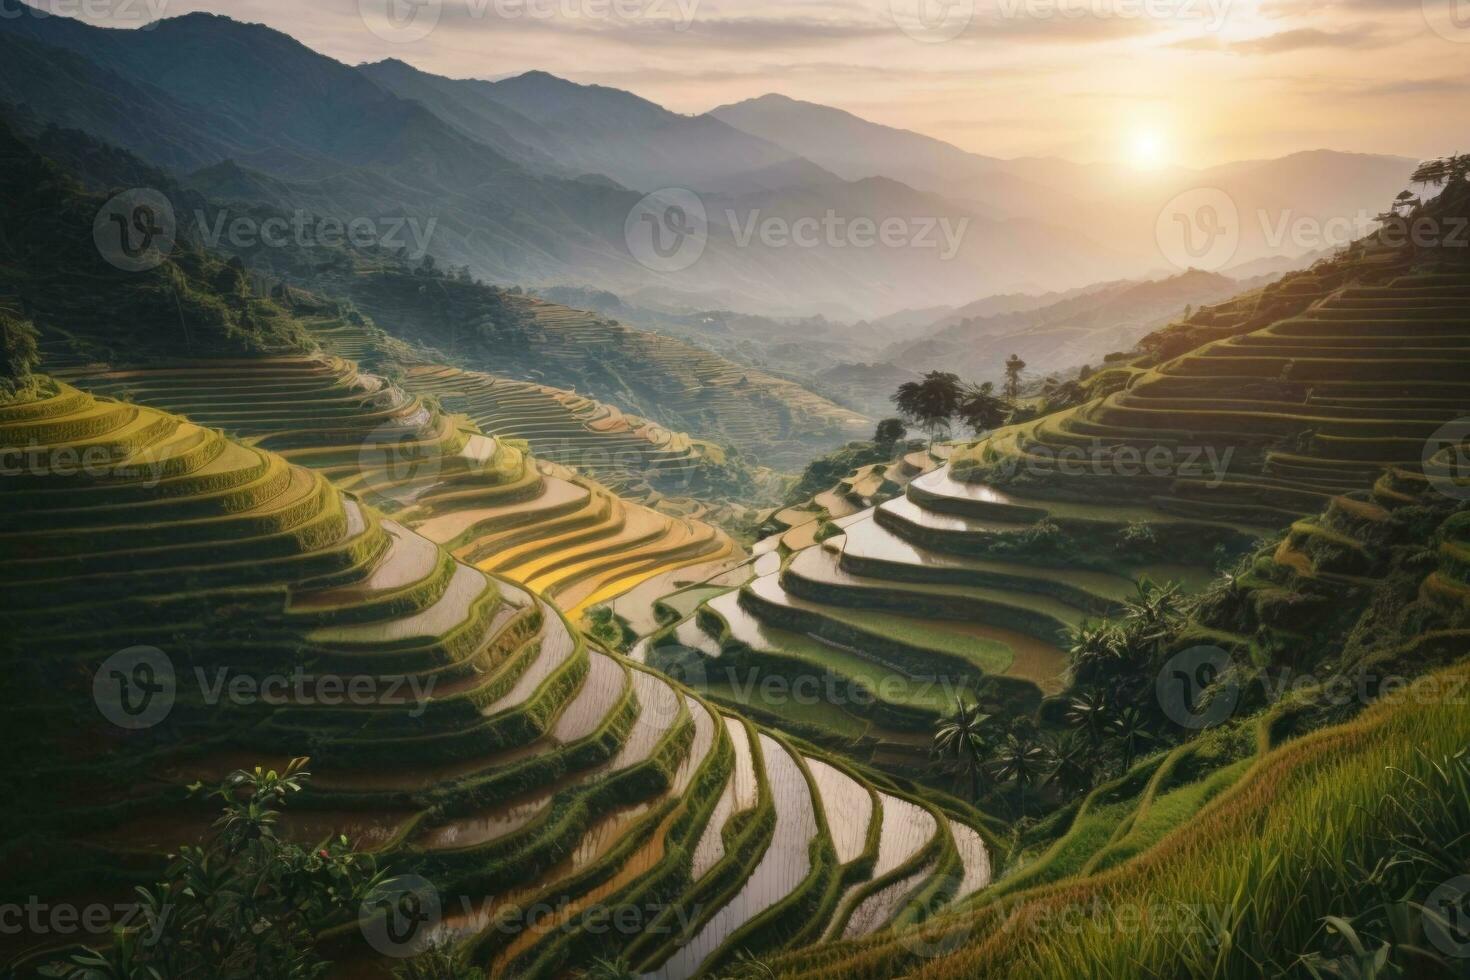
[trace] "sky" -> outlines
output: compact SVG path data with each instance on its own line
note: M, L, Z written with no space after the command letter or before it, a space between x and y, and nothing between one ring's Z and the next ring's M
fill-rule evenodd
M770 92L838 107L877 122L922 132L978 153L1003 157L1050 155L1076 160L1195 167L1321 148L1423 157L1470 150L1470 0L45 0L37 5L95 23L129 27L153 17L205 11L270 25L347 64L393 58L451 77L497 78L538 68L578 82L620 87L689 115Z

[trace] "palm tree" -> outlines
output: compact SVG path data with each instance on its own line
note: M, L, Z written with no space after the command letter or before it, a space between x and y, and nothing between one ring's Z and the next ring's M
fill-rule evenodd
M1085 690L1070 699L1065 716L1067 721L1074 729L1085 733L1090 744L1095 747L1101 745L1105 729L1110 720L1111 708L1107 700L1096 690Z
M1073 670L1074 677L1081 681L1090 681L1109 673L1121 660L1123 639L1117 626L1106 619L1096 624L1087 619L1070 630L1068 654Z
M1145 744L1155 740L1144 714L1136 707L1130 706L1109 720L1107 727L1108 734L1116 739L1123 754L1123 772L1132 768L1133 762Z
M1078 731L1066 731L1054 736L1048 745L1048 780L1060 787L1065 797L1070 798L1091 789L1097 767L1097 751Z
M967 703L963 694L956 698L954 709L938 723L933 740L934 754L945 760L954 771L957 782L968 775L970 782L970 801L978 799L980 792L980 781L991 739L990 725L991 715L981 712L977 703Z
M1044 771L1046 763L1046 752L1029 736L1010 733L997 749L991 761L996 779L1000 782L1014 782L1020 791L1019 815L1024 815L1024 801L1026 787L1037 781Z
M949 425L960 405L962 394L962 387L958 376L950 372L932 371L927 373L921 381L912 381L901 384L892 399L902 414L918 423L929 433L931 448L938 430Z
M986 431L1005 425L1015 407L1010 402L996 394L993 382L986 382L977 386L972 385L964 389L961 401L957 409L957 415L977 436Z
M1176 581L1161 587L1145 575L1135 582L1135 595L1125 600L1124 626L1129 637L1157 654L1172 635L1180 617L1180 588Z

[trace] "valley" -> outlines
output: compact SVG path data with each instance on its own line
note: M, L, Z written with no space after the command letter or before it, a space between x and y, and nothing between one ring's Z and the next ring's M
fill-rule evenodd
M1409 47L1441 64L1403 23L1329 30L1318 9L1247 13L1205 38L1172 21L1053 21L1024 11L975 26L836 3L821 19L768 6L603 20L409 4L386 13L253 3L254 24L208 0L134 24L124 10L69 12L11 1L0 14L0 719L4 734L0 956L6 977L75 980L821 980L825 978L1462 977L1470 960L1470 715L1470 248L1470 160L1421 119L1441 85L1366 81ZM1318 102L1318 86L1346 74L1337 47L1349 47L1364 79ZM1097 72L1081 109L1072 62ZM941 249L914 241L917 227L948 230ZM1349 222L1341 241L1298 234ZM760 93L772 71L793 94ZM1099 150L1107 124L1125 149Z

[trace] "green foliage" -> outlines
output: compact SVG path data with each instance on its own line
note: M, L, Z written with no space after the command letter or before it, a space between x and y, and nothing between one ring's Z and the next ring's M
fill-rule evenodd
M993 383L986 382L977 386L969 386L964 390L962 399L956 411L960 420L977 434L1003 426L1012 416L1016 408L1010 399L996 396Z
M952 419L959 410L963 397L963 388L958 376L950 372L930 371L919 381L906 382L899 386L892 399L895 405L904 416L914 421L928 432L932 443L938 430L949 426Z
M815 542L820 543L842 534L843 532L841 527L831 521L823 520L813 537Z
M1006 398L1013 402L1020 398L1021 388L1021 373L1027 366L1025 361L1015 354L1011 354L1005 363L1005 384L1004 391Z
M289 979L322 977L330 965L315 953L315 935L321 928L355 914L362 900L381 879L373 858L354 852L344 835L332 838L313 850L284 841L277 835L280 813L290 795L300 792L308 775L305 758L297 758L282 772L260 768L236 771L206 794L224 801L224 809L206 843L181 847L156 886L137 889L143 919L117 928L112 945L102 950L85 949L44 969L45 975L73 980L187 980L251 980L262 977ZM205 788L197 783L190 791L204 794Z
M38 335L31 322L0 309L0 397L18 395L32 388L32 374L41 361L37 345Z
M629 639L623 626L616 618L611 608L605 605L599 605L588 610L586 614L587 625L585 631L596 640L611 649L618 650L622 649Z
M620 958L616 959L596 958L585 968L576 974L582 980L635 980L640 974L625 960Z
M873 442L856 441L847 444L841 448L811 461L806 467L797 481L786 494L785 501L789 505L805 502L816 494L830 487L859 467L892 459L896 448Z
M995 734L992 724L992 716L981 711L978 702L969 701L962 692L956 699L953 709L938 722L933 737L933 754L953 774L958 785L964 785L968 780L969 800L977 800L980 794L980 782Z
M908 430L902 419L896 418L885 418L878 423L875 430L873 441L880 446L891 447L905 437Z
M474 966L469 962L468 951L445 944L435 947L411 959L393 971L393 976L399 980L485 980L486 974L484 970Z
M199 250L181 233L161 265L142 271L124 271L105 262L93 238L93 223L106 198L88 193L49 160L40 156L7 125L0 123L0 193L10 205L13 222L0 242L0 260L7 268L7 291L20 297L31 320L44 336L54 329L99 345L98 354L135 360L150 351L165 354L243 353L253 351L306 351L314 347L301 324L280 304L251 295L242 265ZM175 212L187 213L181 197Z

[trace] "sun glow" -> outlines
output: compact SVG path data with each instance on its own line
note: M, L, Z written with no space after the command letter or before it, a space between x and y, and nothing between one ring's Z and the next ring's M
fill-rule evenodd
M1140 170L1157 170L1167 163L1167 147L1164 137L1159 131L1152 129L1140 129L1133 132L1128 141L1127 158L1131 165Z

